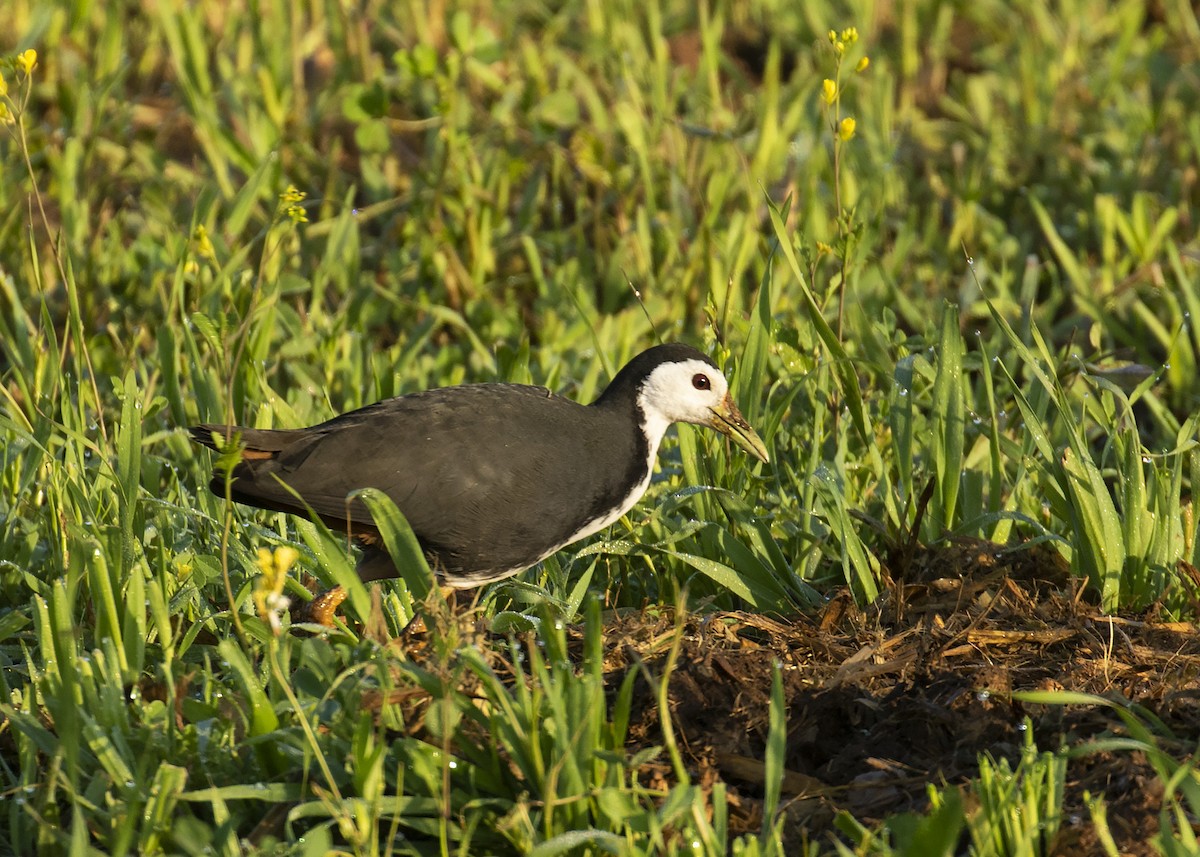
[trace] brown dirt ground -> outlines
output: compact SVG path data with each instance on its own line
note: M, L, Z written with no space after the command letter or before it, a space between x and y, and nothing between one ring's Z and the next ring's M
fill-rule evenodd
M1053 551L1042 548L1008 551L987 542L963 541L935 549L916 548L888 559L888 568L902 570L875 605L860 610L846 591L833 596L817 615L780 618L748 612L678 614L662 607L610 615L606 618L605 667L613 691L631 668L642 666L656 684L669 669L670 718L691 779L704 786L726 782L732 834L761 829L765 749L773 669L780 664L788 721L783 787L786 839L793 847L813 840L829 843L835 815L844 809L869 827L898 812L927 810L927 785L960 785L977 776L979 754L1018 761L1028 716L1039 749L1051 751L1129 732L1112 708L1099 705L1042 705L1013 700L1013 691L1064 690L1100 695L1116 703L1138 705L1159 719L1157 747L1181 761L1200 753L1200 627L1191 623L1157 621L1153 610L1142 616L1105 616L1090 602ZM1046 853L1060 856L1104 854L1084 798L1085 792L1105 797L1110 831L1122 855L1154 855L1150 839L1158 832L1163 786L1144 753L1089 752L1069 760L1062 827ZM630 724L628 752L664 743L654 689L642 678ZM644 784L667 789L675 779L664 754L639 773ZM498 646L483 647L496 655L498 672L513 674ZM408 656L425 661L415 640L406 634ZM1200 592L1200 573L1189 567L1180 570ZM485 634L466 610L457 621ZM582 630L576 628L573 646L581 650ZM409 702L420 710L423 692Z
M1116 713L1105 707L1024 704L1011 698L1010 690L1071 690L1141 705L1153 712L1174 735L1161 735L1158 745L1181 760L1196 752L1200 732L1200 631L1195 624L1157 622L1151 617L1107 617L1073 591L1058 556L1040 549L1004 553L994 544L967 542L907 557L905 578L868 610L858 609L846 593L830 600L819 615L781 620L751 613L697 614L684 618L680 648L669 683L672 720L694 780L707 784L723 779L730 787L731 823L738 832L760 829L764 752L773 664L781 664L788 715L785 791L788 837L795 843L825 837L835 814L843 808L868 825L900 811L926 809L926 784L960 784L978 774L978 754L1019 759L1024 717L1030 717L1039 748L1053 750L1102 736L1128 734ZM1155 854L1148 841L1157 831L1162 784L1141 752L1091 754L1068 763L1064 822L1050 854L1102 854L1083 796L1086 791L1105 795L1110 829L1123 855ZM675 617L661 611L616 617L607 629L609 666L617 679L638 660L660 676L676 633ZM649 692L631 727L632 749L661 743L660 718ZM664 763L646 776L669 785L670 768Z

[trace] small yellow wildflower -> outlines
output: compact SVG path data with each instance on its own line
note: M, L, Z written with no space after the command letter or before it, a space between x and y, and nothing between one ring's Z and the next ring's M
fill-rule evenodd
M31 48L17 55L16 60L16 65L25 76L29 76L37 63L37 51Z
M0 97L7 95L8 91L8 86L7 82L2 73L0 73Z
M845 52L846 43L840 40L834 43L834 48L835 54L839 57L843 56Z
M838 136L843 141L848 141L855 136L856 126L856 121L851 117L847 117L841 120L838 129Z
M192 240L198 254L203 257L211 260L215 260L216 256L215 248L207 233L206 227L200 224L195 227L192 236Z
M832 246L824 242L818 241L816 245L818 256L831 255L834 253Z
M12 124L15 120L8 108L7 104L0 102L0 124Z
M830 28L827 35L828 39L831 44L836 44L838 40L838 35L836 31Z
M863 56L856 65L856 72L863 72L869 66L870 60L868 56Z
M256 564L261 574L254 591L253 596L260 617L270 625L273 633L278 634L281 630L280 616L290 607L290 599L283 594L287 578L287 572L299 556L299 552L289 546L278 546L273 552L266 548L259 548Z
M306 198L307 194L299 190L293 185L289 185L285 192L279 195L287 217L295 223L304 223L308 222L305 210L300 203Z
M824 79L822 86L822 100L827 104L831 104L836 100L837 94L837 87L834 81L830 79Z
M280 200L286 204L292 204L300 202L305 199L306 193L299 190L293 185L289 185L285 191L280 196Z
M844 42L848 45L852 44L858 40L858 33L856 27L851 26L843 30L840 35L840 40Z

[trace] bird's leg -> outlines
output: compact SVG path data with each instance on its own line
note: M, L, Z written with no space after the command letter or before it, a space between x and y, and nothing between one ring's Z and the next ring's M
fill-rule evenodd
M338 608L347 598L348 594L344 587L338 585L317 594L307 606L307 618L312 622L330 628L335 627L334 617Z
M335 617L338 609L348 596L346 590L340 585L319 593L308 604L306 613L308 621L330 628L335 627ZM411 633L423 633L427 630L424 617L430 605L426 604L417 609L413 616L401 631L401 636ZM441 602L449 606L451 614L456 606L456 588L439 585L438 590Z

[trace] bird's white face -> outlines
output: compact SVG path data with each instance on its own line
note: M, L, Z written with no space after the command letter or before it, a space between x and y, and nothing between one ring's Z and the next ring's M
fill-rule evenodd
M720 410L728 393L727 383L722 373L706 362L692 359L680 362L664 363L654 369L641 387L638 400L647 421L647 430L660 428L659 437L671 423L678 421L711 426L714 413Z
M707 362L695 359L660 364L649 375L640 388L638 403L644 415L643 427L650 445L651 461L663 436L671 423L679 421L709 427L723 434L743 449L764 462L768 462L768 453L762 441L746 421L729 395L727 382L722 373Z

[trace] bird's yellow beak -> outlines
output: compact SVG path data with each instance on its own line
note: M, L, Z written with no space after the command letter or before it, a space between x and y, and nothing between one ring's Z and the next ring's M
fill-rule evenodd
M725 398L718 407L712 409L712 419L707 425L730 438L736 445L765 463L769 463L769 458L765 445L757 433L747 422L730 396L726 394Z

